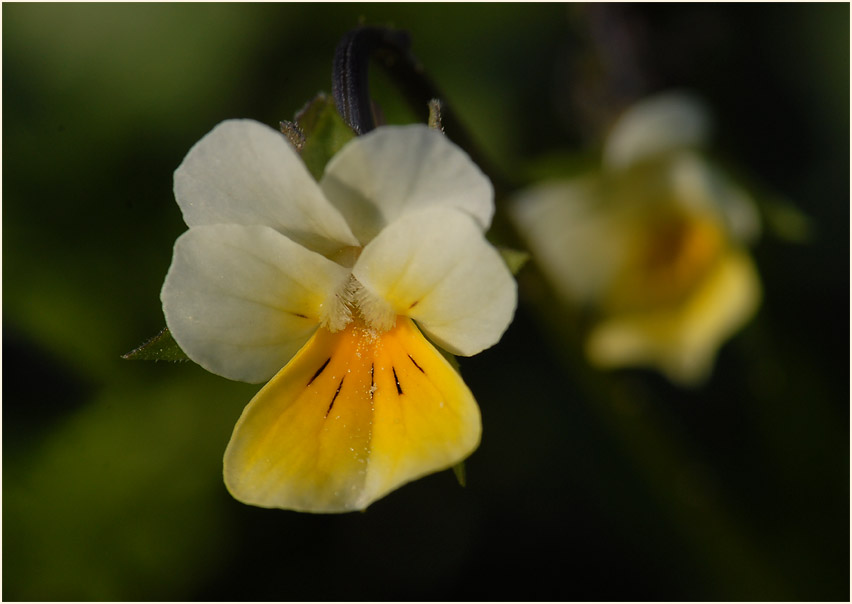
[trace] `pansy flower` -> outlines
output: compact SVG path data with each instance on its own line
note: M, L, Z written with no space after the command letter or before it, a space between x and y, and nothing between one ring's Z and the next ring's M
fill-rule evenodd
M516 284L500 255L484 237L494 211L492 184L465 154L440 133L421 125L385 126L350 141L329 161L319 182L313 179L291 144L277 131L248 119L221 122L192 148L175 173L175 196L189 230L179 237L161 295L167 326L187 356L211 372L237 381L267 382L242 412L224 456L224 479L235 498L252 505L312 512L343 512L361 509L406 482L461 462L479 445L481 431L480 413L472 393L436 345L455 355L471 356L497 343L511 321L516 304Z
M689 96L671 93L650 98L630 108L615 124L605 144L601 169L566 179L543 182L518 194L510 213L542 271L559 295L589 318L584 348L589 361L600 367L646 366L661 370L674 382L693 385L708 377L719 346L753 316L759 304L761 290L758 276L746 246L759 232L758 214L750 197L703 157L700 151L709 130L705 109Z

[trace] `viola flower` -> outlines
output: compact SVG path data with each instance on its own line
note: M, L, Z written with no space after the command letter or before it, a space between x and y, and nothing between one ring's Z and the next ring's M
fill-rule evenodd
M297 153L280 133L250 119L221 122L192 148L175 173L175 196L189 230L179 237L161 295L167 325L186 355L209 371L234 380L267 383L244 409L223 457L225 484L234 497L248 504L313 512L358 511L408 481L455 465L472 453L480 441L481 417L473 395L453 367L431 342L456 355L471 356L496 343L511 321L516 304L516 285L499 254L484 238L494 210L492 185L468 156L439 133L424 126L385 126L350 141L330 160L319 183L312 178Z
M757 212L749 196L703 158L699 151L709 128L703 107L689 97L666 93L630 108L615 124L604 146L602 170L570 179L543 183L520 193L511 208L512 217L542 271L563 299L583 310L590 319L584 347L589 360L598 367L643 366L657 368L678 384L697 384L709 376L718 347L755 314L762 293L757 272L745 246L759 231Z

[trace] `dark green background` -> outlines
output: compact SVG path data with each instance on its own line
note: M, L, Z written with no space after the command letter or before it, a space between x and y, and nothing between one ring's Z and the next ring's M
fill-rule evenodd
M143 5L3 4L3 597L7 600L145 599L272 600L474 599L571 600L699 599L849 600L849 5L586 5L547 4ZM802 246L766 234L755 250L766 296L758 317L722 349L713 379L703 388L681 391L649 371L594 372L577 357L578 346L530 304L538 286L534 266L524 270L519 315L499 345L460 365L484 412L483 444L468 462L468 486L462 490L447 471L404 487L361 514L315 516L247 507L229 498L221 482L221 457L234 423L257 387L229 382L193 366L122 361L122 355L163 326L158 296L175 238L185 229L171 192L172 173L192 144L224 118L249 117L273 125L288 118L319 90L330 90L330 65L337 39L363 17L370 24L391 24L411 31L414 51L488 156L513 183L553 169L571 151L593 156L611 112L642 93L674 87L691 89L706 98L718 119L713 152L761 197L787 199L814 220L814 238ZM375 89L390 119L407 120L391 87L377 81Z

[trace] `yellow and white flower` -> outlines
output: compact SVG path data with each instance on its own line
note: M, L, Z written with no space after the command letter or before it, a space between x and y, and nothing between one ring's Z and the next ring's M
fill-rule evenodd
M189 230L179 237L161 295L167 325L186 355L210 371L231 379L267 383L243 411L224 456L225 485L236 498L249 504L314 512L342 512L361 509L408 481L457 464L478 447L481 431L479 408L465 383L428 339L455 355L471 356L496 343L511 321L516 304L516 284L498 253L484 238L494 210L492 185L468 156L439 133L419 125L382 127L349 142L328 164L319 184L311 177L297 153L280 133L249 119L222 122L195 145L175 173L175 195Z
M761 290L757 273L744 245L759 233L758 215L751 199L697 152L709 129L703 107L690 97L667 93L647 100L628 110L615 124L604 147L602 170L572 179L546 182L522 192L512 206L512 217L544 274L562 298L588 311L592 318L585 344L588 359L599 367L646 366L658 368L676 383L698 383L708 375L719 346L753 316L759 304Z

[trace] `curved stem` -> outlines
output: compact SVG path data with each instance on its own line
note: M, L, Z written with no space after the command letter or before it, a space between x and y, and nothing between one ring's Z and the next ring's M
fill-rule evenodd
M436 85L429 79L420 63L410 51L410 36L406 31L372 26L362 26L347 32L337 46L333 62L332 93L337 108L346 123L360 136L376 128L369 91L368 70L370 58L375 60L388 74L414 111L428 115L428 103L434 99L441 99L441 120L445 133L471 156L472 160L490 177L496 188L507 189L505 182L479 152L472 139L459 121Z
M332 93L337 108L346 123L359 135L369 132L376 127L369 94L368 71L369 60L374 53L388 54L403 57L407 56L410 42L407 32L375 27L359 27L346 33L337 46L333 62Z

